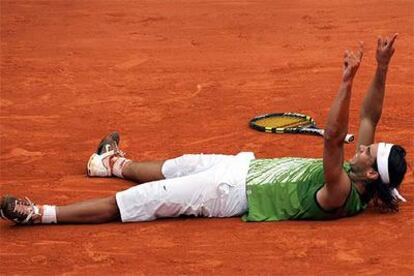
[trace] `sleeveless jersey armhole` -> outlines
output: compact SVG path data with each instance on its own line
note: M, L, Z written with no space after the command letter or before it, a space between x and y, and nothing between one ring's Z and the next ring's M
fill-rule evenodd
M317 199L317 194L321 188L322 189L325 186L323 185L317 189L313 196L315 202L319 209L323 212L329 214L334 214L338 213L338 211L342 210L347 204L350 197L352 193L353 186L353 182L351 180L350 187L347 197L342 206L328 210L324 209L320 204Z

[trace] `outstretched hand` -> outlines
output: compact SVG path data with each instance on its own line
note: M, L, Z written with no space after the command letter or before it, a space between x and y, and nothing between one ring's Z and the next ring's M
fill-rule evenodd
M395 51L395 49L393 45L395 41L398 36L398 33L394 33L393 36L384 38L380 37L378 37L378 44L376 54L376 59L379 66L383 67L387 67L391 59L391 58Z
M344 54L344 62L343 77L343 81L352 81L355 76L361 62L363 54L363 42L360 42L359 48L358 49L355 53L351 51L346 50Z

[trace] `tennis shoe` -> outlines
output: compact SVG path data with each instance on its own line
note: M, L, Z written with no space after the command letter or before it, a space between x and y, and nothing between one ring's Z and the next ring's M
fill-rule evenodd
M13 196L8 195L0 197L0 214L1 218L11 221L17 224L35 224L41 222L41 212L39 207L30 201L27 197L23 199L17 198Z
M114 157L123 157L126 155L119 148L119 144L120 138L118 132L113 132L103 138L99 144L96 152L91 155L87 164L87 175L91 177L108 177L112 176L112 168L113 164L112 159Z

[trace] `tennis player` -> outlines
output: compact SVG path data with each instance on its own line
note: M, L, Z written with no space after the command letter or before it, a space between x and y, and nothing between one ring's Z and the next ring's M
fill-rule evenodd
M255 159L254 154L250 152L245 152L234 155L187 155L164 161L138 162L127 159L119 148L119 134L114 132L103 139L87 164L87 174L92 177L118 177L127 179L137 183L143 183L109 197L97 199L61 206L33 204L28 198L23 199L10 196L1 197L1 216L18 224L59 223L101 223L115 221L129 222L148 221L164 217L176 217L182 215L190 215L208 217L222 217L241 216L244 221L273 221L295 219L311 219L318 220L333 219L358 214L373 200L388 210L397 211L399 203L406 200L397 192L406 171L405 150L400 146L387 143L374 143L375 130L380 118L383 105L386 75L391 58L394 52L394 43L398 35L394 35L388 38L379 38L376 54L377 68L373 79L361 108L359 136L356 154L349 162L344 162L344 138L348 131L348 122L352 85L363 55L362 43L356 52L346 51L344 56L343 77L336 97L329 111L324 140L323 159L288 158L268 159Z

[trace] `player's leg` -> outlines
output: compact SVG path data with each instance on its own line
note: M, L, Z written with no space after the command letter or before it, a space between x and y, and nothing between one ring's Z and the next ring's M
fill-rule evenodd
M93 199L72 204L63 206L57 206L56 209L57 223L102 223L114 221L120 221L120 215L115 196L111 196L105 198Z
M96 223L102 223L114 221L120 221L120 213L117 205L115 196L89 200L62 206L46 205L40 205L32 203L28 198L21 199L11 196L4 196L0 198L0 213L2 218L12 221L18 224L34 224L67 223L80 224L87 223L91 224Z
M139 183L143 183L166 179L186 176L199 173L207 170L218 164L226 158L226 155L212 154L186 154L176 158L160 161L136 161L124 159L118 159L114 157L113 171L116 172L118 171L117 176Z
M5 196L0 199L1 217L19 224L76 223L100 223L109 222L121 219L125 222L140 221L149 221L161 217L176 217L180 215L211 216L229 216L238 214L239 212L229 212L222 214L220 207L225 204L230 189L228 184L218 182L217 171L213 169L191 175L151 182L136 186L110 197L84 201L62 206L44 205L34 204L28 199L21 199L11 196ZM240 192L244 197L246 192Z
M162 167L165 161L146 161L140 162L129 160L129 162L126 162L121 169L121 177L138 183L142 183L160 180L165 179L164 175L162 173Z
M245 182L250 160L255 156L251 153L245 153L230 157L226 157L223 161L210 169L180 177L174 177L167 179L143 184L118 193L114 196L100 199L94 199L63 206L39 205L33 203L28 199L21 199L10 196L0 197L0 217L22 224L51 223L100 223L114 221L120 218L123 222L152 220L161 217L175 217L183 214L187 215L225 217L239 215L247 210L247 202L245 186Z
M125 158L123 152L118 148L119 142L119 134L115 132L105 137L100 143L96 152L90 158L87 165L87 174L91 176L106 177L115 176L136 182L137 183L142 183L183 176L194 174L210 169L225 159L227 155L211 154L188 154L172 159L160 161L134 161Z

